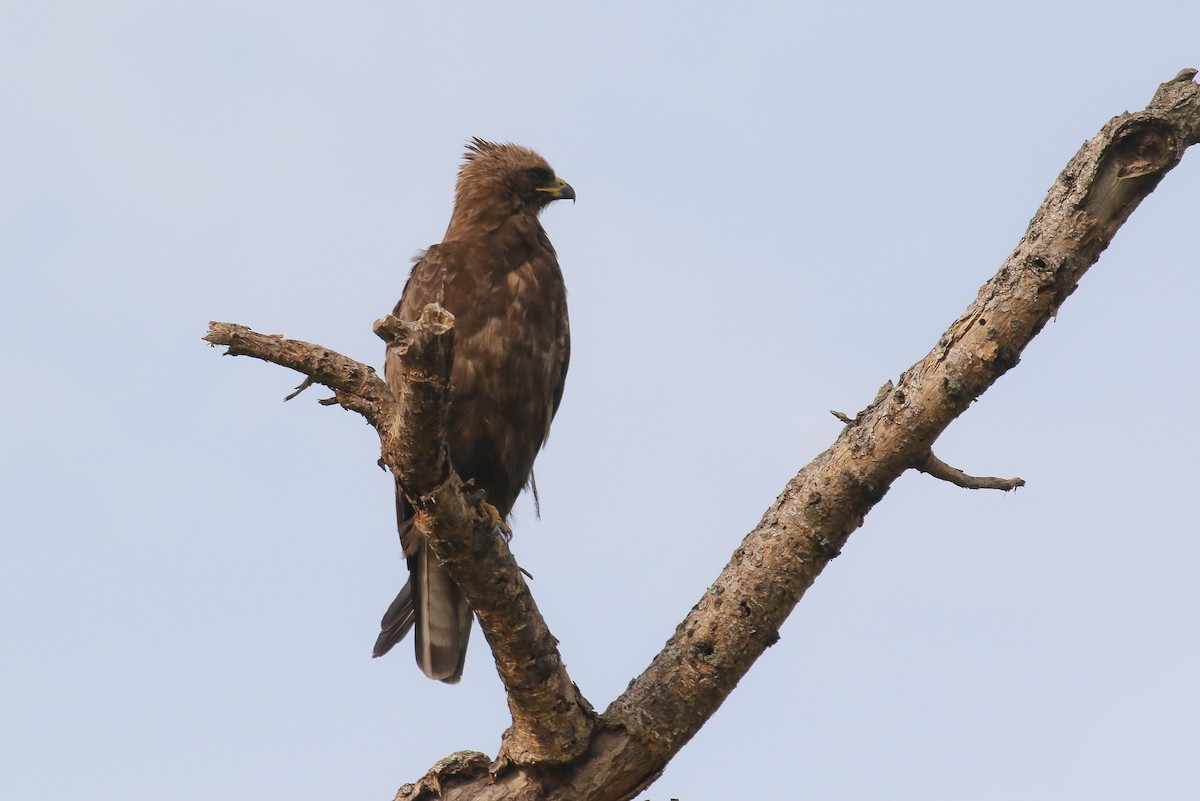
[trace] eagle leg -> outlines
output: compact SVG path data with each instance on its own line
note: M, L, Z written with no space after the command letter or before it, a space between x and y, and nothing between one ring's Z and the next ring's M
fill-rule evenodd
M489 519L493 525L501 534L507 542L511 541L513 534L512 530L496 507L484 500L480 500L479 503L481 509Z

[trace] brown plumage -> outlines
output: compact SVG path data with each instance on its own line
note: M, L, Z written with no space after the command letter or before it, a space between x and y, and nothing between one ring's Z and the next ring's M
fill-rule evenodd
M416 262L394 314L405 321L416 320L427 303L438 302L455 316L456 344L446 438L451 462L459 475L485 491L487 500L505 519L532 474L532 468L562 396L569 355L569 336L565 286L554 250L537 216L552 200L575 197L574 192L538 154L521 146L471 140L458 176L453 214L443 242L430 248ZM473 616L461 593L411 524L411 508L397 484L397 520L411 576L383 618L374 656L382 656L414 627L417 662L428 677L454 684L461 676ZM390 383L398 373L389 356L384 371Z

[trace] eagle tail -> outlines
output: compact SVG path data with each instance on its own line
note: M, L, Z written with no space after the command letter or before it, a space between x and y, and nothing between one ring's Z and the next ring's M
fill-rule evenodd
M417 552L409 558L414 616L416 660L423 672L430 678L453 684L461 680L473 617L470 608L458 587L451 579L444 567L426 544L422 543Z
M415 627L416 662L428 677L448 683L458 683L462 674L472 622L472 613L461 592L426 545L422 544L416 554L409 558L410 577L381 619L381 631L374 646L373 657L379 657L387 653Z

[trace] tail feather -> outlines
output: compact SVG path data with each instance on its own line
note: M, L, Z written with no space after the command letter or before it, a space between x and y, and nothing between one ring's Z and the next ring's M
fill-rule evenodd
M460 590L426 544L422 543L417 553L409 560L415 612L415 646L417 663L428 677L448 683L456 683L461 679L472 622L472 614Z
M381 631L374 646L373 657L379 657L389 652L393 646L403 639L414 625L415 621L415 609L413 600L412 585L411 579L403 587L384 615L381 621Z
M423 543L409 560L410 578L384 615L373 653L375 657L383 656L411 630L415 629L416 662L428 677L448 683L457 683L462 676L473 616L462 594L428 546Z

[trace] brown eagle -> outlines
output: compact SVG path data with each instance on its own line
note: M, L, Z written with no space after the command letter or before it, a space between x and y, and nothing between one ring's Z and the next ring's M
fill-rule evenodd
M453 467L464 481L471 479L502 518L506 518L531 476L535 457L545 441L562 396L570 354L566 291L556 254L537 216L552 200L576 198L574 191L537 153L515 144L496 144L476 138L470 142L458 175L453 213L442 243L430 247L415 264L393 315L405 321L417 320L426 304L438 302L455 316L456 340L447 428L448 453ZM382 656L415 627L416 662L428 677L454 684L461 678L472 620L471 611L461 593L412 524L412 508L397 483L396 500L399 534L411 577L383 617L373 656ZM389 355L384 373L393 388L399 371Z

